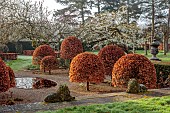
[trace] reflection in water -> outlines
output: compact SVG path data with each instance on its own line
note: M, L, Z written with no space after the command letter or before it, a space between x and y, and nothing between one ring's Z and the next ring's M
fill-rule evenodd
M49 88L53 86L56 86L58 84L54 81L53 81L46 79L38 77L34 78L30 77L25 77L23 78L15 78L16 82L16 88L31 89L36 89L45 88L43 87L48 88Z
M16 87L18 88L31 89L33 88L33 81L35 80L32 80L36 78L26 77L24 78L15 78L16 82Z

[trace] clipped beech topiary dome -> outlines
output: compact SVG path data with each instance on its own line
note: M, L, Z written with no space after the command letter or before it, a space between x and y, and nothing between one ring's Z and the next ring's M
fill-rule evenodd
M106 46L99 51L98 55L100 60L103 62L105 70L105 75L110 75L111 77L112 73L112 70L115 63L118 59L124 55L125 55L125 54L122 48L121 48L116 45L110 45Z
M156 71L154 66L150 60L144 56L143 55L135 54L128 54L126 55L121 57L115 64L112 71L112 85L115 87L127 87L128 82L131 78L135 78L138 82L138 83L143 84L148 88L156 88L156 82L157 80L156 75Z
M15 79L15 75L12 69L8 66L7 65L7 69L9 73L10 81L10 87L15 87L16 86Z
M8 70L5 63L1 60L0 61L0 93L3 92L7 91L10 87L10 79Z
M49 71L49 75L51 71L51 70L56 69L58 68L59 64L59 63L55 56L45 56L41 61L40 66L40 70L43 70L45 73L45 71Z
M60 52L61 58L66 59L71 59L77 55L78 54L83 52L83 47L81 41L77 38L73 36L70 36L66 38L62 41L61 46Z
M33 53L32 63L35 65L40 65L40 63L43 57L44 58L46 56L53 55L51 56L55 56L55 53L53 49L48 45L41 45L35 49Z
M89 83L87 82L99 83L103 81L104 81L104 67L100 60L99 59L97 55L87 52L83 52L85 53L81 53L77 55L77 56L73 58L71 62L69 74L70 80L72 82L85 82ZM88 91L88 88L87 89Z

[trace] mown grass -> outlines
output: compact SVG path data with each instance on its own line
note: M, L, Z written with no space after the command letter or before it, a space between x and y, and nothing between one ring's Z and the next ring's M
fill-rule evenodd
M163 51L159 51L158 55L157 53L157 58L161 59L162 62L170 62L170 52L165 55L164 55ZM147 53L149 54L145 55L145 51L143 50L136 50L135 52L136 54L140 54L146 56L149 60L152 56L152 55L148 49ZM98 54L98 51L91 51L95 54Z
M163 51L159 51L158 55L157 53L157 58L161 59L163 63L164 62L170 62L170 52L165 55L164 55ZM149 59L153 56L152 55L149 50L147 53L149 54L147 55L146 56L144 50L138 50L136 51L135 52L135 53L144 55L145 56Z
M85 106L77 106L65 108L54 111L46 111L42 113L170 113L170 96L166 96L162 97L148 98L136 100L132 100L124 102L117 102L105 104L100 104ZM41 113L43 112L39 112L37 113Z
M17 59L18 60L14 60L6 61L6 64L11 67L14 71L18 71L23 69L32 64L32 56L23 56L19 55Z
M25 56L19 55L17 60L14 60L8 61L5 63L9 66L15 71L21 70L27 67L31 69L31 68L35 68L36 67L32 66L32 56ZM170 53L167 53L167 55L163 55L163 51L160 51L157 56L159 58L163 61L159 62L155 62L153 63L165 64L170 65ZM148 59L150 59L152 55L151 55L149 51L148 50L148 55L145 55L145 54L144 51L145 50L137 50L136 52L137 54L141 54L146 56ZM98 51L92 51L94 54L98 54Z

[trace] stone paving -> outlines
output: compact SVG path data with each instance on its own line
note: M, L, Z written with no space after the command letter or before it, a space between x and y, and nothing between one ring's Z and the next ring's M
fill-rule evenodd
M152 97L152 95L146 94L128 94L124 92L119 92L121 93L112 93L102 94L98 94L91 96L84 96L76 97L76 100L71 102L66 102L54 103L50 103L48 104L43 102L35 103L25 104L21 104L9 106L0 106L0 113L34 113L38 111L55 110L61 108L73 106L83 105L98 104L111 103L109 102L123 101L135 99L142 98L148 96L148 97ZM170 88L165 88L167 89L158 89L148 90L154 92L155 94L159 94L158 96L170 95Z

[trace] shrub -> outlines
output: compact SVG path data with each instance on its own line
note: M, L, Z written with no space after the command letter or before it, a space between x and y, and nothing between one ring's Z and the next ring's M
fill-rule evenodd
M7 91L10 87L10 82L9 73L7 69L6 65L1 59L0 61L0 93L3 92Z
M35 65L29 64L31 65L27 65L26 68L28 70L40 70L40 66L36 65Z
M77 38L73 36L70 36L66 38L62 41L61 46L60 52L61 58L66 59L72 59L78 54L83 52L83 47L81 41Z
M112 74L112 70L115 63L121 56L125 55L124 51L119 47L115 45L110 45L106 46L99 51L98 55L100 60L103 62L105 71L105 75L107 75L111 76Z
M167 87L165 85L165 81L168 77L170 74L170 65L162 64L154 64L156 70L157 80L157 84L158 88Z
M128 93L139 93L140 89L140 87L136 79L133 78L129 80L128 83L128 87L126 91Z
M40 63L43 57L48 56L50 55L55 56L54 50L48 45L41 45L35 49L33 53L32 64L36 65L40 65Z
M115 86L127 87L127 82L128 84L129 79L134 78L139 82L137 83L143 84L148 88L156 88L156 79L157 81L156 75L156 71L154 66L149 59L148 60L145 56L137 54L128 54L126 55L121 57L115 64L113 68L112 75L112 85Z
M72 82L87 82L87 90L89 90L89 82L98 83L102 82L103 80L104 82L104 67L103 65L99 59L97 55L87 52L83 52L85 53L81 53L77 55L77 56L73 58L71 62L69 74L70 80Z
M15 79L15 75L12 69L8 66L7 65L7 69L9 73L10 81L10 87L15 87L16 86Z
M59 64L58 60L53 56L45 56L41 61L40 66L40 70L43 70L45 73L45 71L49 71L49 74L51 74L51 70L58 68Z

